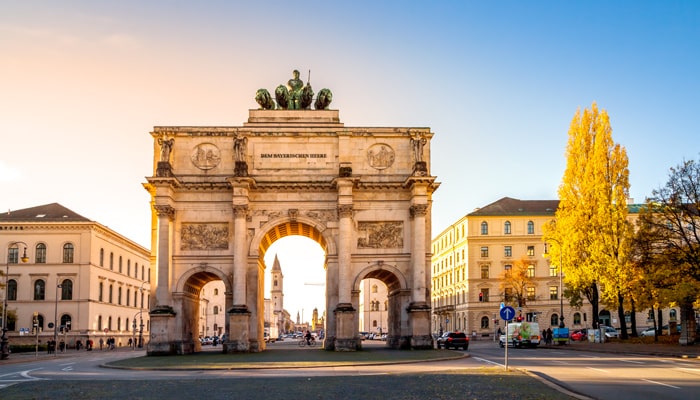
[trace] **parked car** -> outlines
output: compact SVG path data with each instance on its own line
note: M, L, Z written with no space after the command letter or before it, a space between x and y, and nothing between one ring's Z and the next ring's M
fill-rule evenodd
M587 329L580 329L582 330L577 330L573 332L570 336L571 340L576 341L583 341L587 340Z
M438 349L442 348L446 349L453 348L462 348L463 350L467 350L469 345L469 339L464 332L455 331L457 332L445 332L442 336L437 339L436 343Z
M645 337L649 336L653 337L654 335L654 327L649 327L640 333L640 336ZM665 324L662 328L662 335L667 335L669 331L669 326ZM677 333L681 333L681 326L679 323L677 326Z
M619 335L616 329L609 326L602 326L600 327L604 329L604 333L607 339L608 338L617 338L620 336Z

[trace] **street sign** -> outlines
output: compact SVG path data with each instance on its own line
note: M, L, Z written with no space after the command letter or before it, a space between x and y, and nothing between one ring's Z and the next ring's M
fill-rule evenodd
M500 305L500 309L503 309L505 307L505 303L503 302L501 302Z
M513 319L515 315L515 310L510 306L504 306L500 311L500 315L501 319L508 321Z

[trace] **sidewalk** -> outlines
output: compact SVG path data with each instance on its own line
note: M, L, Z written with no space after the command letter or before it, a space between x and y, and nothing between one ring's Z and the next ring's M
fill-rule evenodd
M565 350L602 352L606 353L623 354L646 355L684 358L695 359L700 359L700 345L686 346L682 346L678 344L662 343L631 343L613 339L602 343L593 343L585 341L579 342L573 341L564 345L560 345L554 344L540 347L547 348L555 348Z

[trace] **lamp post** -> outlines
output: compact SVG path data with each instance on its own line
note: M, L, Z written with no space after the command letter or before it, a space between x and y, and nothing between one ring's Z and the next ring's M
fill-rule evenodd
M63 288L62 287L59 283L58 285L56 285L55 305L54 324L54 339L53 337L54 346L57 344L58 331L57 320L57 315L58 295L59 289ZM57 353L55 347L54 347L54 351L54 355L57 356Z
M143 281L141 285L139 290L141 299L139 316L140 314L140 326L138 343L138 347L141 348L143 347L143 330L144 326L143 319L143 298L144 300L143 291L143 287L146 282L147 281Z
M27 255L27 244L21 241L14 242L9 242L7 250L5 278L5 293L3 305L2 324L2 335L0 339L0 359L5 359L9 358L9 341L7 335L7 318L8 314L7 310L9 293L8 289L9 275L9 266L11 262L17 263L17 254L14 254L13 260L11 260L10 253L10 249L20 244L24 245L24 251L21 260L24 263L28 262L29 258Z
M552 238L547 239L558 244L560 249L559 277L559 294L560 304L559 327L564 328L565 326L563 312L563 285L562 281L563 271L563 248L562 244L559 240Z

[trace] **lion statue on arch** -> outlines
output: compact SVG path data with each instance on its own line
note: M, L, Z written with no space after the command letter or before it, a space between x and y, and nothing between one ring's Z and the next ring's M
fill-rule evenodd
M269 110L275 108L275 104L270 94L267 89L262 88L257 90L255 98L256 102L260 105L261 109Z
M323 110L327 109L332 101L332 96L333 98L332 92L327 88L323 88L319 93L315 102L314 106L316 110Z

